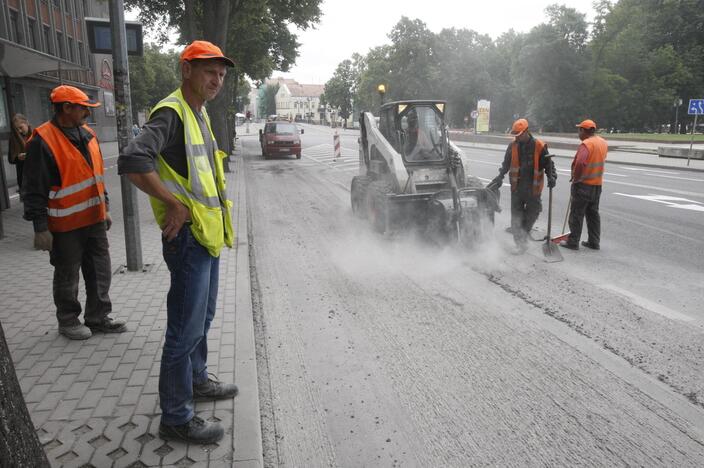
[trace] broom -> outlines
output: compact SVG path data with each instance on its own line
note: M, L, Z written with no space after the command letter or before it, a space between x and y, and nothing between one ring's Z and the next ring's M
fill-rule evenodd
M571 205L571 195L567 206L565 218L563 225L562 233L563 232L564 233L551 238L551 242L556 243L556 244L561 242L562 241L567 239L570 234L570 231L565 232L566 227Z

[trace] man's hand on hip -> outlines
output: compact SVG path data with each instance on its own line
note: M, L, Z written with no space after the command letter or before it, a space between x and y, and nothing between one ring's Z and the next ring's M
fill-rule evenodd
M177 201L177 202L167 205L167 209L165 217L165 222L162 231L162 235L169 241L173 240L177 235L185 222L190 220L190 210L184 205Z
M48 251L52 250L53 241L53 237L50 231L46 231L36 232L34 238L34 248L37 250Z

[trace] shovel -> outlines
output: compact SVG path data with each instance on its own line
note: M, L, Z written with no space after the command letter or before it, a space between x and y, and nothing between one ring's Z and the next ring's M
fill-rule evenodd
M552 211L553 189L549 187L549 198L548 219L548 223L546 240L542 247L543 252L546 262L550 263L563 261L563 258L558 246L551 241L551 225Z

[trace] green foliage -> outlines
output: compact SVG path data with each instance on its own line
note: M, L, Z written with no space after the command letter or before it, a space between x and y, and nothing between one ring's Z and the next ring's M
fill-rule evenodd
M279 89L279 83L272 85L263 85L263 89L260 92L259 108L258 110L260 115L267 116L276 114L276 105L275 98L277 93Z
M356 76L352 60L345 60L339 64L332 78L325 84L324 93L320 101L324 105L329 105L339 110L338 114L342 119L347 120L352 112L352 97L356 90Z
M178 69L178 54L171 52L161 52L157 46L152 44L145 44L143 57L129 57L129 72L132 108L134 121L136 122L138 112L150 109L160 100L180 86L180 73Z
M590 26L582 13L562 5L552 5L545 9L546 21L523 34L509 30L495 40L468 29L446 29L434 34L421 20L402 17L389 33L389 43L372 49L364 56L356 54L341 63L326 87L325 98L331 103L344 102L349 95L359 110L376 110L381 102L377 89L378 84L386 85L385 100L430 98L448 100L447 119L452 126L461 127L479 99L491 100L491 128L502 131L509 127L516 116L527 117L535 130L574 132L574 123L586 117L594 118L600 126L625 130L654 130L674 120L673 102L678 96L686 103L688 99L704 97L704 12L700 2L681 0L596 0L593 5L596 13L594 22ZM687 119L684 108L679 109L680 122Z

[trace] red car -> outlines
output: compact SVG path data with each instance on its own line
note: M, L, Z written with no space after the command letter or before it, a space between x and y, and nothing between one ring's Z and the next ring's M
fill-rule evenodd
M301 143L300 134L304 133L304 129L299 129L296 124L284 121L275 121L271 122L267 122L263 130L259 129L259 136L263 157L267 159L274 156L295 155L297 159L301 159Z

